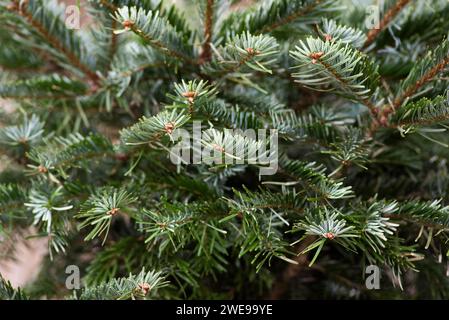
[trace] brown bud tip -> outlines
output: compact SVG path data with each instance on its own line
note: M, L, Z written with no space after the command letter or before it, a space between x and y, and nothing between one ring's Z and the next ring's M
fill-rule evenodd
M122 24L126 29L130 29L134 24L134 22L129 20L125 20L125 22L124 20Z
M45 167L41 165L37 167L37 169L39 173L47 173L48 171L49 170Z
M312 58L312 63L316 63L316 59L317 60L324 55L324 52L319 51L321 52L317 52L311 53L310 52L309 57Z
M114 216L119 212L119 208L113 208L106 213L111 216Z
M182 93L183 96L187 98L192 98L196 97L197 93L194 91L189 91Z
M148 293L151 289L150 285L147 283L139 283L138 286L138 290L139 288L141 292L145 295L149 294Z
M325 36L325 41L331 41L333 38L331 35L327 34Z
M324 234L323 233L323 237L328 238L326 239L332 240L336 237L335 236L333 233L329 232Z
M261 53L261 52L252 48L247 48L245 49L248 54L251 55L257 55Z
M171 122L169 122L165 124L164 128L167 133L170 134L172 133L175 127L175 125Z
M22 137L18 139L18 142L21 144L27 144L28 143L28 139L24 137Z

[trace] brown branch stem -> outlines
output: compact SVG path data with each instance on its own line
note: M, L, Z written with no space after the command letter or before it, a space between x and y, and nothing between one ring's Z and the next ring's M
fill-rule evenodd
M99 81L98 75L94 72L87 66L82 63L77 56L70 51L57 39L52 35L49 32L42 24L34 19L32 15L27 10L27 1L22 2L20 7L17 7L18 13L27 20L28 23L35 28L35 29L41 36L47 40L50 45L65 56L71 64L87 76L93 83L97 84Z
M367 35L367 38L364 45L364 48L368 47L376 38L383 30L399 13L410 1L411 0L398 0L395 6L394 6L389 10L387 12L384 16L382 20L380 21L379 28L373 29L371 29Z
M200 57L200 62L203 63L209 61L211 58L211 42L212 38L213 18L214 11L213 13L214 0L207 0L206 10L205 15L205 22L204 39L204 43L202 49L203 49L202 53Z

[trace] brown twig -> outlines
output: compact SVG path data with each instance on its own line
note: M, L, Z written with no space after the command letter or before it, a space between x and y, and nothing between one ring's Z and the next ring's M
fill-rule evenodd
M207 0L206 10L205 15L205 21L204 40L203 49L202 53L200 57L200 62L203 63L210 60L211 58L211 46L212 34L213 20L212 22L213 16L213 12L214 0Z
M439 63L439 64L434 67L422 77L413 85L409 87L396 99L395 100L393 104L395 108L400 107L405 99L409 97L415 93L420 88L426 83L430 81L449 64L449 56L445 58Z
M45 27L40 23L34 19L32 15L27 10L28 1L23 1L20 6L21 7L17 6L17 12L28 21L29 24L34 27L39 34L46 39L51 46L63 54L67 58L70 63L83 73L95 84L99 83L99 79L98 75L80 61L79 58L66 48L58 39L51 35Z
M389 10L387 12L384 16L379 25L379 28L373 29L371 29L367 35L367 38L364 45L364 48L368 47L376 38L378 35L397 15L410 1L411 0L398 0L395 6L394 6Z
M111 38L110 49L109 53L110 61L112 62L114 57L117 50L117 34L116 34L112 31L111 34ZM113 30L115 30L117 26L117 22L116 20L112 20L112 30Z
M192 64L197 64L197 61L196 61L189 57L177 51L171 49L167 47L161 42L149 36L139 29L134 26L131 26L130 29L131 30L138 35L143 39L148 42L152 44L155 48L164 53L168 54L168 55L179 59Z
M430 81L449 64L449 56L447 56L438 64L421 77L421 78L412 85L405 89L403 93L393 101L392 105L388 105L383 108L379 115L380 123L374 124L370 131L372 135L379 127L381 124L385 127L394 127L398 126L396 125L393 126L389 124L388 118L390 115L395 113L398 108L400 108L404 101L415 93L425 84ZM444 118L437 118L434 120L444 120ZM408 124L404 122L398 125L403 125ZM422 124L424 124L428 121L422 121Z

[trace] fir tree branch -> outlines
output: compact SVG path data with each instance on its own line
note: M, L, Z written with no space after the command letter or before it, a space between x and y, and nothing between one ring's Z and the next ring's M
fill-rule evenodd
M318 6L321 5L319 4L326 1L324 0L315 0L315 1L307 3L306 5L302 7L298 7L298 10L292 12L286 16L281 18L273 23L265 26L264 27L263 29L258 32L260 33L269 33L275 30L276 29L281 27L292 22L301 17L305 16L311 12Z
M99 84L99 79L98 75L82 62L74 53L69 50L41 24L38 20L34 18L32 13L28 11L29 0L26 0L16 4L16 9L19 15L25 18L28 23L54 48L65 56L72 65L82 72L95 84Z
M278 45L276 41L273 37L264 35L254 36L247 32L240 35L233 36L226 45L226 46L218 48L216 57L209 63L202 66L202 68L206 74L215 75L223 75L236 73L245 66L257 71L271 73L271 71L266 66L272 64L276 61L273 57L278 51Z
M431 100L427 98L423 98L415 102L407 104L395 112L390 122L391 126L408 126L431 125L449 120L449 102L445 96L438 96Z
M213 25L214 7L214 0L206 0L205 22L204 23L204 42L202 47L203 51L200 57L201 64L202 63L203 63L210 60L211 58L211 45Z
M369 46L383 30L402 10L411 0L398 0L394 6L387 11L380 23L378 28L372 29L368 32L366 41L365 42L364 46L365 48Z
M40 76L11 83L0 84L0 96L4 98L25 99L74 99L78 97L93 94L93 92L88 90L84 83L56 74Z
M442 43L437 46L433 51L431 51L424 57L412 68L407 77L400 83L399 92L396 97L391 106L389 105L384 106L383 110L379 115L380 123L385 126L389 125L387 118L390 115L398 111L406 100L415 94L425 85L430 82L449 65L449 42L447 38L445 38ZM377 130L376 126L372 129Z
M168 281L165 281L165 276L161 272L149 271L148 272L143 269L140 273L136 275L131 274L126 278L113 279L107 282L102 283L96 286L84 288L79 297L75 295L74 299L81 300L143 300L157 297L157 290L168 285Z
M20 288L16 289L12 286L10 282L3 278L1 274L0 275L0 300L28 300L30 299Z
M374 117L376 114L376 108L370 99L379 80L378 67L365 55L352 47L348 44L344 45L341 41L324 41L318 38L309 37L304 42L300 40L300 46L296 46L294 50L290 51L290 56L300 63L297 67L300 71L292 75L297 81L308 88L320 91L333 91L349 98L360 101L368 107Z
M172 57L194 65L199 62L191 57L191 48L186 47L181 35L169 22L166 18L160 16L159 11L147 11L133 7L124 7L118 9L115 13L114 18L124 27L124 31L132 31L144 40L148 44L154 47L162 53Z
M394 104L393 104L395 108L400 107L405 99L411 96L415 93L424 85L429 82L433 80L436 75L445 69L445 68L449 63L449 55L444 58L438 64L432 68L419 79L415 84L408 87L406 89L399 97L395 99Z
M320 14L324 14L334 9L330 5L334 2L327 0L263 0L256 8L252 8L245 11L232 14L222 23L222 27L220 33L226 38L229 34L229 30L233 30L235 34L239 34L245 31L249 32L255 35L265 34L279 29L293 22L309 22L319 20Z

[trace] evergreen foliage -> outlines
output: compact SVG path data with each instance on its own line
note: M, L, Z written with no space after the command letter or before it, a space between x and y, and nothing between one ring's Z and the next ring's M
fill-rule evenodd
M69 29L64 5L57 0L0 0L0 251L2 260L15 256L13 242L36 237L48 240L48 250L38 278L24 288L15 288L0 275L0 299L449 298L449 3L445 0L387 0L381 10L379 29L366 29L366 7L377 1L330 0L190 0L173 4L170 0L81 0L81 29ZM73 292L63 286L66 265L80 267L82 288ZM375 265L381 269L380 291L365 288L365 266ZM179 147L183 132L190 132L188 156L173 160L173 147ZM277 140L258 140L258 130L274 133ZM263 175L273 159L278 162L274 174ZM33 233L25 239L24 229Z

